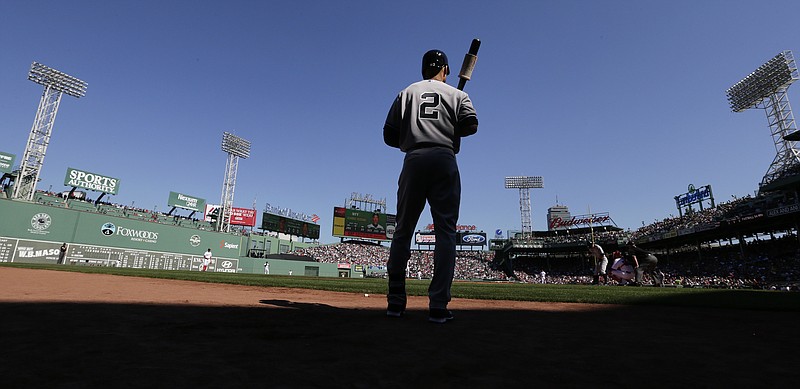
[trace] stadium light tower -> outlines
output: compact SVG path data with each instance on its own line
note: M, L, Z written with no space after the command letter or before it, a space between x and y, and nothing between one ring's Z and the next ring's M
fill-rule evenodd
M543 188L543 180L541 176L513 176L505 178L505 189L519 189L520 197L520 207L522 227L523 237L530 237L532 231L531 212L530 189L533 188Z
M221 148L224 152L228 153L226 164L226 171L224 179L221 200L221 213L218 218L217 227L217 231L230 232L230 220L232 211L237 171L239 158L249 158L250 154L251 142L224 131Z
M44 89L35 118L23 156L12 194L12 198L32 201L50 139L54 123L63 93L78 98L85 96L88 84L76 78L36 62L33 62L27 79L44 86Z
M777 154L759 185L759 191L769 189L768 185L797 172L797 168L800 167L800 154L795 146L795 141L799 139L787 94L788 89L792 82L798 79L798 70L791 51L784 51L774 57L727 90L728 99L733 112L739 112L752 108L765 109Z

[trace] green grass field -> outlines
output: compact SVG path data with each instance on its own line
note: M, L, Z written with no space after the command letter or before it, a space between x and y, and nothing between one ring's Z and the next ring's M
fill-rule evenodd
M637 305L657 305L779 311L800 311L800 293L771 291L685 288L626 287L578 285L549 285L487 282L469 282L455 281L452 288L453 298L462 298L494 300ZM382 295L387 292L387 282L382 279L361 279L245 274L175 271L121 268L22 264L0 264L0 266L100 274L181 280L254 286L298 288ZM408 280L407 287L409 295L426 295L428 280Z

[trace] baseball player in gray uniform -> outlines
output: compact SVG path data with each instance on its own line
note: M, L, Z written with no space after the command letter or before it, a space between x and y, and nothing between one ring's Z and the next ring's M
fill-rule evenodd
M477 115L469 96L464 92L445 83L450 71L446 55L441 50L430 50L424 54L422 64L423 80L413 83L397 95L388 113L383 130L384 142L389 146L398 148L406 154L398 182L396 227L392 241L387 265L389 284L387 317L402 317L406 307L405 277L413 232L427 201L429 205L435 228L434 273L428 290L429 300L429 322L444 323L454 318L447 307L451 299L451 286L454 274L456 250L456 225L459 214L461 187L459 171L455 155L460 151L460 138L475 134L478 126Z

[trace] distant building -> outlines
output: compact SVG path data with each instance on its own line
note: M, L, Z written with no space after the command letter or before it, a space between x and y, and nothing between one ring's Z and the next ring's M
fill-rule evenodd
M559 219L562 220L571 220L571 215L567 206L561 205L556 205L549 208L547 214L547 220L548 230L564 230L568 228L566 226L562 226L553 228L553 220Z

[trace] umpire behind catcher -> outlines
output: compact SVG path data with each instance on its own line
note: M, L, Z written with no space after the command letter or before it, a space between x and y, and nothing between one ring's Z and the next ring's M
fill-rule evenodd
M651 276L655 285L662 287L664 286L664 273L657 269L658 258L651 253L640 248L632 241L629 241L626 245L626 249L634 264L634 282L630 283L631 286L641 286L642 281L642 277L645 272Z
M470 97L464 92L445 83L450 71L446 55L441 50L430 50L424 54L422 61L422 80L412 84L398 94L389 110L383 130L384 142L389 146L397 148L406 153L398 184L396 229L392 240L387 267L389 282L387 317L399 317L403 315L407 300L405 286L406 271L414 230L427 201L429 205L435 228L434 273L428 290L429 300L429 321L437 323L444 323L453 318L447 306L451 298L450 290L454 274L456 247L456 225L459 214L461 187L459 171L455 155L460 151L460 138L475 134L478 126L478 119Z

